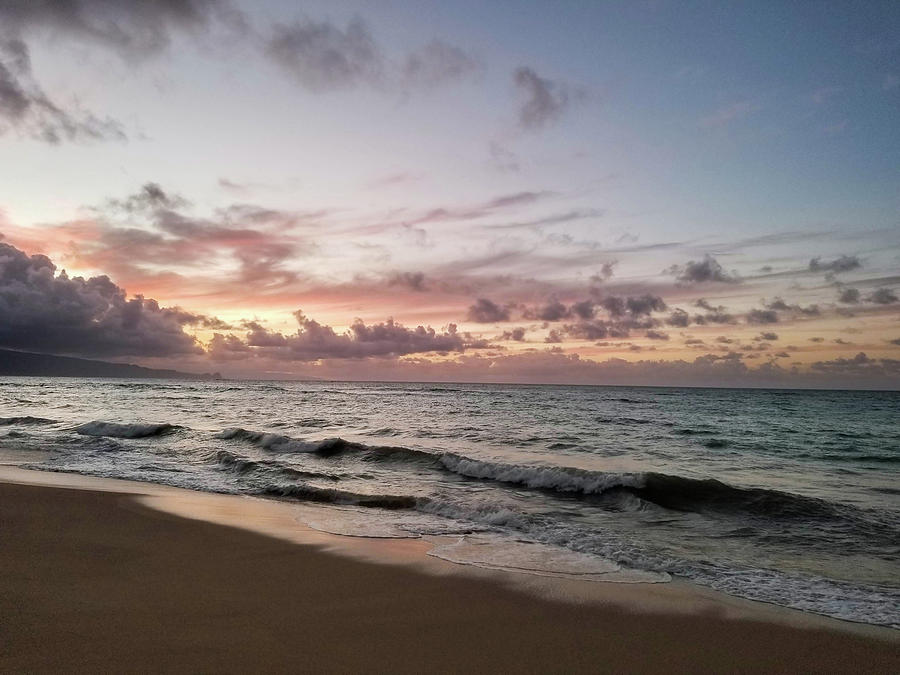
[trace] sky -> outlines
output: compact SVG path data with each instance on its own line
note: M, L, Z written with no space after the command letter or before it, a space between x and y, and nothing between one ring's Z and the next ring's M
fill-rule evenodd
M0 347L252 378L738 386L900 388L900 5L895 2L428 2L320 2L185 0L135 3L124 0L0 0Z

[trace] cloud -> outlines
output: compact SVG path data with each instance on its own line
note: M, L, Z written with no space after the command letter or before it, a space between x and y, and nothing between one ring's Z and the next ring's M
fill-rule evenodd
M24 42L18 39L4 39L0 31L0 135L12 130L23 136L51 144L58 144L65 141L125 140L125 135L120 124L109 118L103 119L75 107L68 110L48 97L33 78L28 48Z
M510 341L518 341L520 342L525 340L526 330L524 327L516 327L509 331L503 331L501 338L503 340Z
M114 209L118 209L131 213L151 213L159 209L172 210L182 208L189 205L188 201L179 195L167 193L158 183L148 182L143 185L138 192L121 200L114 199L109 201L109 206Z
M723 283L736 283L740 281L737 275L727 273L717 260L707 253L701 261L689 261L685 266L672 266L666 271L676 276L679 281L690 283L716 282Z
M690 316L687 312L681 309L675 309L666 321L667 324L677 327L687 327L691 324Z
M421 272L404 272L397 273L387 282L392 286L401 286L417 292L424 292L428 290L428 287L425 274Z
M477 71L480 64L472 57L460 48L438 40L433 41L408 55L403 68L403 82L409 86L427 88L462 79Z
M66 140L122 140L126 137L120 123L73 107L65 107L47 97L32 77L26 40L61 36L113 52L130 63L164 53L178 34L202 44L207 37L217 46L231 49L240 42L250 45L291 75L303 87L316 93L366 84L394 88L429 88L460 79L477 70L477 62L458 47L436 40L407 55L400 66L388 61L363 20L354 17L343 28L330 22L301 19L274 24L258 31L240 9L227 0L171 0L148 2L113 0L16 1L0 3L0 122L22 133L54 144Z
M494 323L506 321L510 320L510 311L508 307L502 307L487 298L479 298L475 303L468 308L467 320L478 323Z
M900 375L900 360L890 359L878 359L870 358L865 352L860 352L851 358L839 358L832 360L815 362L810 366L813 371L844 376L853 375L858 377L864 375L876 378Z
M331 379L348 379L361 376L371 380L430 381L468 382L475 381L585 384L695 386L816 387L894 388L900 367L900 360L876 359L832 368L826 364L812 372L802 372L765 362L756 367L749 367L744 353L703 354L692 360L650 360L632 361L616 358L597 361L552 348L521 353L496 355L481 353L464 354L451 361L438 361L414 357L392 360L376 360L368 363L369 368L362 374L354 361L331 360L322 362L303 371L309 375Z
M846 304L858 304L861 298L859 289L854 288L841 288L838 298L838 302Z
M553 322L559 321L570 316L570 312L567 306L555 299L552 299L544 305L534 308L527 308L523 313L524 318Z
M855 256L842 255L838 258L827 262L822 262L820 257L811 258L809 265L809 271L814 272L823 272L840 273L850 271L862 267L861 261Z
M667 308L666 304L661 297L649 294L645 294L637 297L628 297L625 302L626 309L632 316L642 316L651 314L652 312L665 311Z
M383 57L380 49L375 43L366 24L360 18L354 18L342 29L329 22L297 21L287 24L275 24L265 47L266 54L293 77L300 85L312 91L318 92L349 87L364 83L378 82L383 76Z
M777 312L771 309L764 310L758 309L752 309L747 315L747 322L751 324L770 324L777 323L779 319Z
M387 56L384 49L372 35L366 22L355 16L343 28L329 21L297 20L287 23L276 23L263 41L265 55L286 72L303 88L317 93L366 85L389 91L430 89L464 79L480 70L480 63L461 48L436 39L409 53L398 64Z
M567 84L540 77L531 67L519 67L514 71L513 78L515 85L523 95L523 101L519 111L519 123L521 127L531 130L538 130L559 119L568 108L573 98L577 96L577 92L573 92Z
M29 256L15 247L0 242L0 344L5 347L84 356L116 357L121 356L175 356L203 352L195 339L184 331L184 326L212 320L174 308L160 307L156 301L137 296L128 299L125 292L104 275L86 279L79 277L70 278L63 272L59 273L50 259L42 255Z
M879 288L872 293L867 299L871 302L877 304L884 305L896 303L898 299L897 295L890 289L886 288Z
M246 23L242 13L223 0L167 0L163 2L133 2L129 0L68 0L55 2L42 0L0 2L0 122L23 135L54 144L69 141L125 140L122 124L112 119L100 117L75 106L65 106L49 98L33 77L27 40L69 38L110 50L127 60L139 60L162 52L168 47L175 32L198 36L216 23L227 27L233 33L246 31Z
M396 357L411 354L438 352L462 352L468 348L480 348L486 346L482 341L474 340L470 335L458 333L453 323L444 332L438 332L430 327L418 326L413 330L391 320L369 326L357 318L346 332L338 333L331 327L320 323L306 316L299 310L294 313L299 325L297 333L288 336L269 332L257 324L252 324L245 342L248 346L256 348L255 353L260 356L297 361L316 361L324 359L357 359L375 357Z
M244 28L243 15L228 2L221 0L166 0L162 2L133 2L129 0L80 0L17 2L0 2L0 21L6 30L18 34L32 32L38 29L46 29L72 36L112 49L126 58L142 58L162 52L169 46L174 30L197 34L207 29L215 19L234 28Z
M230 286L239 293L265 292L284 287L298 280L299 273L287 267L288 263L311 252L312 244L309 238L299 237L289 232L297 225L318 222L323 212L298 213L268 209L248 204L235 204L202 218L188 213L189 201L151 182L144 185L136 193L121 199L110 199L104 205L88 209L91 218L42 227L39 231L45 239L65 242L66 258L82 269L95 269L114 274L121 283L141 285L158 277L160 268L168 274L203 274L213 266L220 272L218 280L209 276L205 293ZM182 278L183 291L200 292L197 283L188 288Z

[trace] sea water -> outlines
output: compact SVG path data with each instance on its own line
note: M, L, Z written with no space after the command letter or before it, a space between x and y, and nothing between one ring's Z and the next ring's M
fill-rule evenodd
M460 563L604 581L663 582L676 576L735 595L859 622L900 627L900 392L871 392L381 383L173 381L45 378L7 378L0 383L0 460L30 468L154 482L197 490L250 495L295 502L309 526L343 535L394 537L446 536L432 554Z

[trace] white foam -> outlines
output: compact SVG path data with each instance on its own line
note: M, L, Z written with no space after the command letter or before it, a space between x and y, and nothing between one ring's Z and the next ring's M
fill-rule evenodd
M579 469L560 467L523 466L470 459L453 453L446 453L439 459L446 469L461 475L474 478L489 479L522 485L532 488L550 489L562 492L571 492L585 494L598 494L615 487L644 487L644 476L639 473L623 473L587 471Z
M455 563L546 576L618 583L657 583L670 581L669 575L637 570L627 569L610 560L597 556L539 543L522 541L503 537L478 535L461 537L456 543L435 546L428 554Z

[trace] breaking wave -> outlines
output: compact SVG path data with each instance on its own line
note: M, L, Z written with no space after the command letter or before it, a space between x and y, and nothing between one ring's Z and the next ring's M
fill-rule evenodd
M438 459L438 455L398 446L372 446L335 437L316 441L308 441L272 433L252 431L241 428L229 428L218 433L216 437L220 439L244 441L266 450L277 453L304 453L327 457L344 454L360 454L366 459L375 460L393 458L402 460L434 462Z
M166 423L150 424L135 423L125 424L101 421L92 421L73 428L75 432L82 435L121 438L141 438L165 435L181 428L176 425Z

